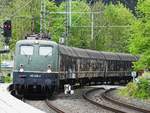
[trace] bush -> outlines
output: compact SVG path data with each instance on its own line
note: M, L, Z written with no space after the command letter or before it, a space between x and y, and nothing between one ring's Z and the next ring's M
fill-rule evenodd
M12 81L11 77L8 75L7 76L6 75L4 79L5 83L11 83Z
M132 82L128 83L126 87L119 90L119 94L124 95L122 96L126 96L142 99L150 99L150 74L149 74L145 73L147 74L142 75L144 76L138 77L138 82Z
M126 87L119 90L119 93L122 95L126 96L130 96L134 97L135 96L138 89L138 88L137 84L136 84L132 82L131 82L129 83L128 83Z
M149 80L143 77L141 79L140 77L138 84L137 82L138 90L136 93L136 97L138 98L145 99L150 98L150 84Z

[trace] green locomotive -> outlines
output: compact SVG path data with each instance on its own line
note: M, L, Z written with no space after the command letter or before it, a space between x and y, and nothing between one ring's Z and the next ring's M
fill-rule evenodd
M55 42L44 40L21 40L17 42L16 47L15 55L14 60L15 65L14 63L13 79L13 83L16 93L22 94L26 94L30 92L34 93L35 92L40 91L44 93L44 94L51 95L53 92L57 87L59 83L58 80L58 67L59 69L58 62L58 46ZM50 70L52 70L52 72L47 72ZM50 69L49 70L50 67L49 66L53 67Z

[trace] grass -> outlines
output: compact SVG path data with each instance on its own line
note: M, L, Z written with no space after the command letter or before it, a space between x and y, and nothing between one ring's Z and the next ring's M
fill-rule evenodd
M148 73L144 73L142 76L138 77L138 81L134 82L131 82L126 85L127 86L118 90L119 95L125 96L127 97L131 97L144 100L146 99L150 99L150 73L146 72Z

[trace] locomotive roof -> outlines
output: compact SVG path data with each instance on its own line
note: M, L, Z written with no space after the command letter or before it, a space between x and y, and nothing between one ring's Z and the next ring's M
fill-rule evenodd
M16 45L27 44L35 44L33 43L37 44L35 43L46 45L57 45L57 43L52 41L44 40L21 40L19 41L18 41Z
M118 53L106 52L102 52L94 50L84 49L72 47L65 46L63 45L59 45L59 49L61 54L74 57L83 58L88 58L97 59L106 60L104 59L109 60L115 60L130 61L137 61L137 57L130 54L124 53Z

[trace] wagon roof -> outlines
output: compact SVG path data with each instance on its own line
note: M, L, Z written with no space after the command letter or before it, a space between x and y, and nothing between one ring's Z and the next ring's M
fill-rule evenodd
M123 53L117 53L119 56L121 60L128 61L137 61L138 60L137 57L130 54L125 53L127 54Z
M119 54L118 56L116 53L108 52L101 52L99 53L103 54L106 60L120 60Z
M77 55L74 50L70 47L62 45L59 45L59 49L60 53L65 55L77 57Z
M119 53L105 52L93 50L85 49L78 48L65 46L63 45L59 45L59 47L60 53L66 55L80 58L84 58L97 59L106 60L104 59L109 60L115 60L130 61L136 61L137 59L138 58L130 54L123 53Z
M74 50L78 57L83 58L90 58L90 57L85 49L78 48L72 47L73 51Z
M100 52L99 51L86 49L87 52L90 58L97 59L105 59L105 56Z

